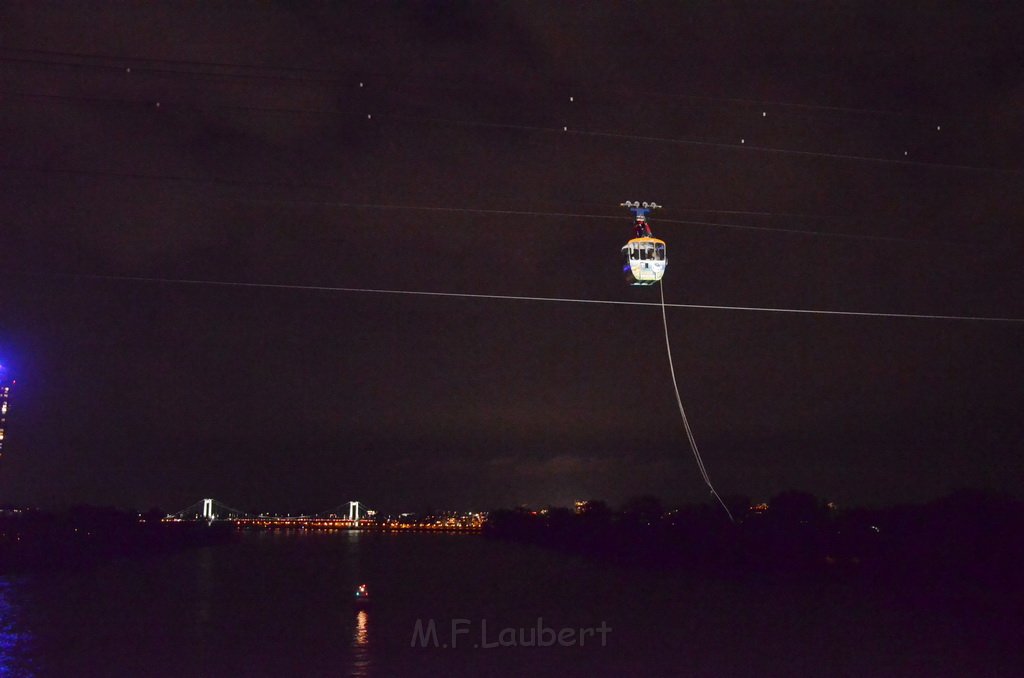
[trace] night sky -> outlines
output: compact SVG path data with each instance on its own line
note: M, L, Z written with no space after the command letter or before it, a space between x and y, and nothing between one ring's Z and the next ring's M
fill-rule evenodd
M81 502L176 510L207 496L247 510L325 510L353 498L382 510L464 509L654 494L667 502L708 501L676 410L658 307L398 295L115 280L103 276L655 302L659 289L625 286L617 257L633 229L622 200L656 200L653 231L669 243L668 303L1023 318L1024 44L1015 7L900 3L252 3L6 3L0 10L0 360L16 379L0 473L0 502L55 507ZM1022 494L1024 323L791 314L672 308L668 317L681 395L718 492L762 499L794 487L849 505L923 501L967 485Z

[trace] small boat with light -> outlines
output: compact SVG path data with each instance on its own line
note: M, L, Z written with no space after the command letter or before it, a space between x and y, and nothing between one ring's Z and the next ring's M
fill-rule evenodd
M370 595L366 584L360 584L354 594L353 602L357 606L367 606L370 602Z

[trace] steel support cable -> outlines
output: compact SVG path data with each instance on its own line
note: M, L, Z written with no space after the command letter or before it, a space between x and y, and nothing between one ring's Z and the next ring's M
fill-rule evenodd
M214 500L214 505L223 509L225 509L230 513L234 513L240 515L247 516L251 515L248 512L242 511L229 506L217 500Z
M47 67L54 66L123 72L132 67L142 71L164 74L209 76L246 79L265 79L350 84L361 79L372 80L377 79L411 81L427 80L450 83L449 89L478 91L480 85L493 82L470 82L445 76L361 70L288 65L280 66L251 63L160 58L115 54L49 50L9 46L1 48L4 53L0 61ZM792 109L807 111L821 111L826 114L849 114L931 120L939 118L978 122L977 118L946 112L921 112L828 104L736 97L684 94L660 91L637 91L633 88L624 89L565 84L540 87L551 92L569 90L583 94L593 93L603 96L634 96L665 101L681 100L752 107ZM10 53L35 56L9 57ZM280 73L309 74L284 76ZM46 57L57 57L64 61L51 60ZM221 70L195 70L200 68Z
M728 516L731 522L736 522L728 508L717 492L712 483L704 465L681 399L674 367L669 336L665 306L663 282L659 282L659 287L661 298L661 308L666 346L666 350L675 397L687 437L694 457L696 461L702 477L710 492L718 501Z
M329 292L377 294L449 298L568 303L600 305L637 306L658 306L704 310L722 310L777 313L933 320L993 322L1024 324L1024 317L976 316L902 313L815 309L652 302L598 299L451 292L291 284L135 276L83 274L20 274L29 277L40 277L82 279L201 286Z
M805 157L817 157L866 163L880 163L900 166L989 173L1017 176L1024 174L1024 168L1005 168L957 163L935 162L864 155L763 146L703 138L668 137L636 133L577 129L566 126L558 127L447 118L431 116L381 112L366 113L366 119L381 118L422 122L444 125L518 130L530 133L555 134L572 134L580 136L681 146L693 146ZM363 115L352 111L343 111L327 109L303 109L276 107L270 108L235 105L209 105L204 108L218 108L279 113L294 113L328 115ZM135 105L153 105L148 101L124 100L100 97L80 97L68 95L48 95L24 92L3 92L8 95L42 99L61 100L85 99L94 101ZM205 107L171 101L167 107L191 108L200 110Z
M932 162L850 154L771 147L743 143L739 144L700 138L667 137L621 132L575 129L565 126L561 128L538 125L529 125L431 117L388 113L377 113L377 117L422 121L459 126L521 130L526 132L554 134L570 134L587 137L615 139L625 141L638 141L666 145L693 146L808 157L817 157L866 163L878 163L910 167L992 173L1018 176L1024 173L1024 168L1004 168L953 163Z
M290 205L319 205L337 208L395 210L557 218L594 219L623 221L621 216L581 213L546 211L370 203L327 200L256 198L224 198L253 204ZM0 164L0 171L80 176L228 186L322 190L336 190L335 186L325 184L246 180L166 174L149 174L117 171L20 166ZM819 237L947 245L973 245L977 243L892 236L871 235L706 221L661 218L658 223L692 225L737 230L774 232ZM759 216L787 217L792 215L767 212L744 212L735 210L683 209L679 210L719 214L755 214ZM803 214L801 218L827 220L836 217L818 217Z
M319 205L340 208L404 210L434 212L454 212L476 214L488 214L512 216L530 216L556 218L598 219L622 221L622 216L579 213L434 206L360 203L326 200L288 199L267 199L255 198L247 201L257 203L278 204ZM892 236L883 236L753 225L694 220L658 218L658 224L678 224L704 226L716 228L772 232L821 237L832 237L849 239L946 245L972 245L977 243ZM794 215L768 212L744 212L735 210L693 209L684 208L678 211L700 212L714 214L743 214L778 217L790 217ZM829 220L835 217L816 217L812 215L802 215L806 219Z

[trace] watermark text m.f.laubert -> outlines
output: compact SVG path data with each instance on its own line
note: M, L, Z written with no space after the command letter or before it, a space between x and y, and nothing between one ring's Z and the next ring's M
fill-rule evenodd
M479 620L475 634L473 620L462 618L452 618L448 624L439 625L436 619L416 619L412 632L411 647L450 648L469 647L487 649L502 647L562 647L607 645L607 637L612 629L604 620L597 627L566 627L554 628L545 625L542 617L538 617L536 624L525 627L508 626L499 628L489 627L486 619Z

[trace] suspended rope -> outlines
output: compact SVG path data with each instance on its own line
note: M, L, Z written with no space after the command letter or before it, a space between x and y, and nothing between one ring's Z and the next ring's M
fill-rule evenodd
M230 514L235 514L242 517L255 517L248 512L233 508L217 500L213 500L213 506L216 508L220 508L226 510Z
M48 50L18 47L2 47L4 55L0 57L0 62L42 67L59 67L108 71L119 73L130 72L152 73L161 75L208 76L232 79L258 79L348 85L360 79L391 82L424 81L447 83L447 89L480 91L481 87L494 84L489 81L468 81L431 73L417 73L414 78L409 73L359 70L345 70L306 66L261 64L237 62L171 59L119 54ZM810 102L798 102L687 94L657 91L637 91L631 86L628 91L617 88L604 87L598 88L573 86L573 91L604 96L640 95L645 99L674 100L738 105L744 107L763 107L878 116L933 119L937 116L966 120L972 119L946 112L918 113L907 111L833 105ZM536 83L529 83L523 90L544 91L550 94L561 93L560 86L536 87ZM11 57L7 54L32 56Z
M489 80L468 81L434 73L415 73L359 69L344 70L311 66L281 65L203 60L184 60L120 54L51 50L4 46L0 62L50 68L88 69L120 73L129 72L205 77L246 80L269 80L346 85L372 80L378 83L383 80L386 86L426 81L445 84L446 89L477 92L496 83ZM573 87L576 92L619 98L624 95L664 101L679 100L717 105L728 104L746 108L794 109L800 111L819 111L825 114L845 114L931 120L937 117L975 123L986 121L945 111L918 112L867 107L840 106L832 104L748 98L733 96L712 96L659 91L640 91L631 86L626 90L615 87ZM538 86L536 82L528 82L518 91L540 91L549 96L565 89L558 85Z
M910 167L989 173L1016 176L1024 175L1024 169L1016 167L1000 167L947 162L934 162L904 158L809 150L748 144L743 140L737 143L709 137L671 137L612 130L578 129L561 126L453 118L382 111L348 110L321 108L270 107L236 104L206 104L200 105L174 100L157 102L150 100L92 96L46 94L46 93L3 90L2 95L57 102L64 101L85 101L125 106L136 106L180 110L230 110L282 114L342 116L356 116L367 120L384 119L437 125L489 129L517 130L533 134L569 134L596 139L604 139L678 146L689 146L804 157L816 157L863 163L876 163Z
M322 190L337 190L337 186L318 183L235 179L167 174L155 174L88 169L23 166L0 164L0 172L62 175L123 180L134 180L243 188L247 187ZM551 218L608 220L621 221L621 216L573 212L502 209L358 202L324 199L293 199L268 197L248 198L229 198L224 199L256 204L283 205L319 205L336 208L418 211L427 212L478 214ZM907 237L863 234L699 220L659 219L659 223L703 226L721 229L770 232L833 238L962 246L976 244L968 241L954 241ZM760 211L682 208L683 212L803 219L821 221L843 219L843 217Z
M728 508L715 489L706 470L686 414L680 395L672 357L667 321L667 316L664 296L663 281L659 281L659 287L661 298L661 307L667 354L671 377L676 400L689 444L704 482L709 489L711 494L717 499L728 516L731 522L736 522Z
M650 302L618 300L450 292L390 289L384 289L235 281L135 276L85 274L37 274L25 273L20 275L32 277L68 278L192 286L206 286L232 288L269 289L318 292L356 293L428 297L584 304L593 305L642 306L658 306L659 302ZM902 313L795 308L673 303L667 305L662 298L661 307L752 312L887 318L956 321L990 322L1024 324L1024 317L976 316Z

